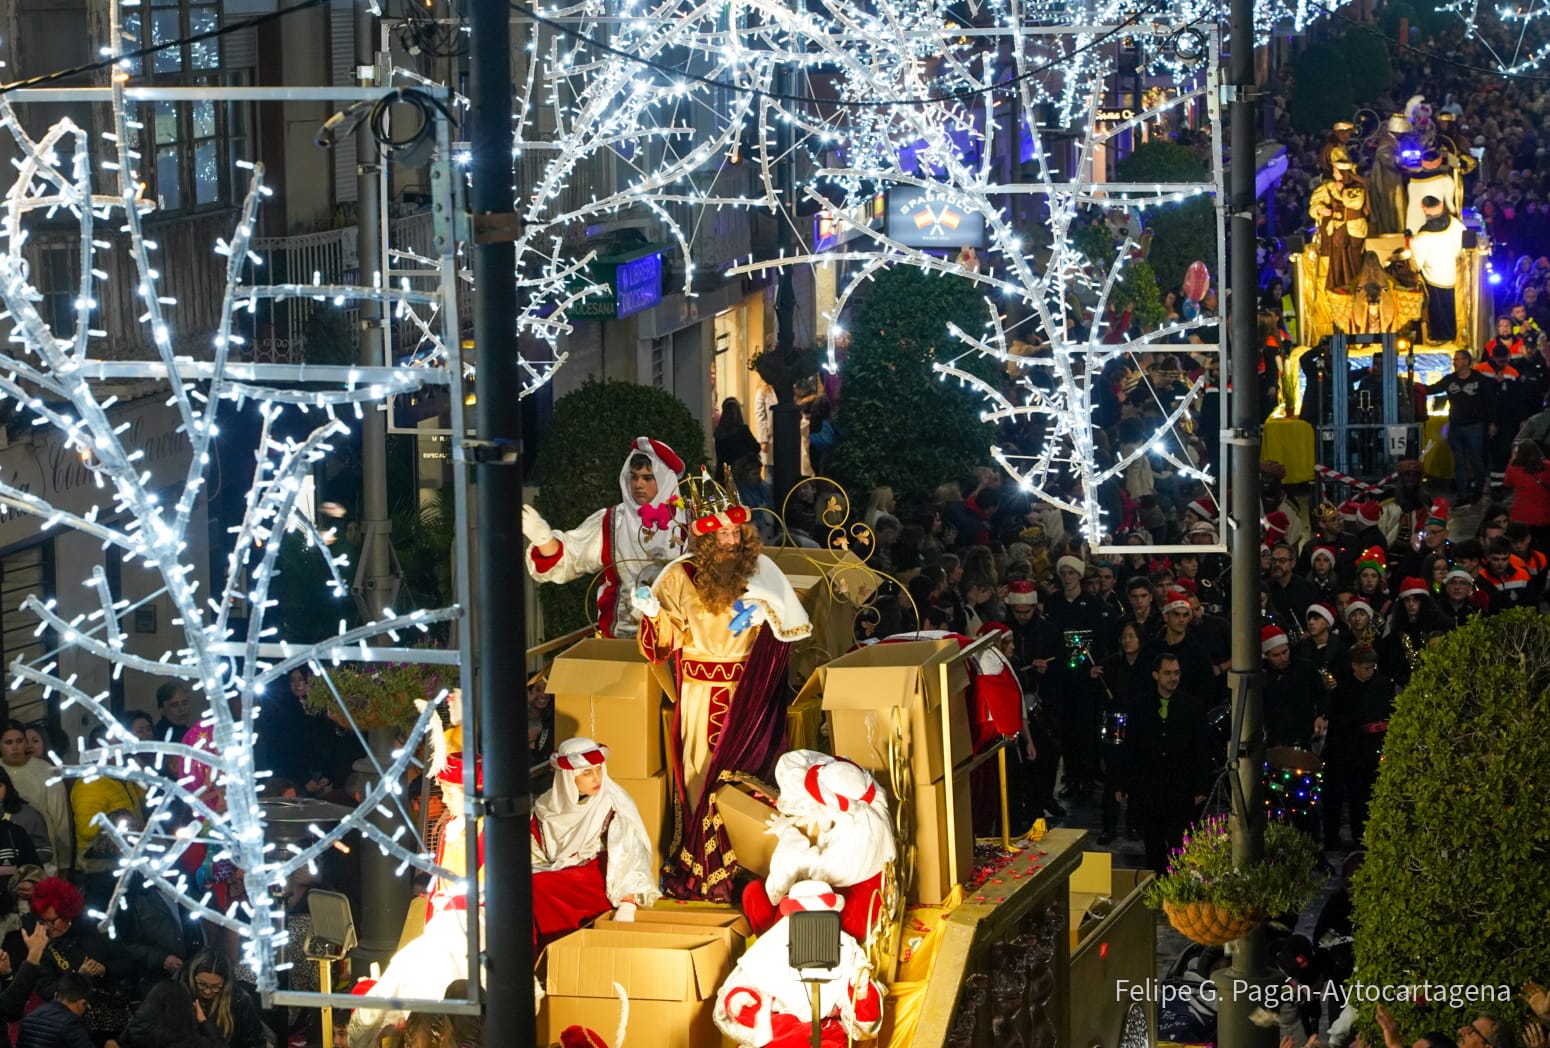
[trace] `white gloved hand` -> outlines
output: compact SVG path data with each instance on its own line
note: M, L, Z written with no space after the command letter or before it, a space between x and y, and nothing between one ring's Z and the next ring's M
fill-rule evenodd
M541 546L553 540L555 536L550 526L533 506L524 504L522 508L522 529L524 537L532 546Z
M648 586L638 586L631 595L631 607L644 618L654 618L659 614L661 609L660 604Z
M634 923L637 907L634 902L624 901L619 904L612 919L614 922L630 923Z

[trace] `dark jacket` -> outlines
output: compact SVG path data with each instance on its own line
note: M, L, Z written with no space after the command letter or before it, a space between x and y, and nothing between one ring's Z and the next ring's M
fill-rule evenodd
M23 1017L26 1007L37 985L40 972L37 966L24 960L14 971L13 975L0 994L0 1022L7 1023L17 1022Z
M1482 424L1492 421L1498 398L1497 381L1493 378L1472 371L1463 377L1451 372L1437 382L1425 387L1427 396L1443 395L1448 399L1450 425L1455 426Z
M1341 680L1330 700L1328 731L1323 756L1327 764L1333 766L1367 766L1376 767L1392 710L1396 690L1393 681L1377 671L1368 682L1360 682L1348 673Z
M12 820L0 820L0 866L42 865L37 849L30 835L26 829Z
M163 1033L149 1021L136 1016L118 1039L121 1048L228 1048L228 1043L214 1021L208 1018L199 1025L197 1032L189 1036L174 1038Z
M114 915L115 940L120 943L127 970L124 983L133 990L136 997L143 997L157 982L166 977L165 960L171 954L188 961L204 944L198 923L174 912L158 889L142 881L126 892L127 909L118 909Z
M1160 705L1155 688L1133 700L1125 743L1122 749L1120 782L1134 813L1180 814L1195 809L1195 797L1209 794L1214 771L1207 741L1204 709L1199 700L1179 690L1170 701L1167 719L1160 717Z
M91 980L97 989L112 992L120 991L129 968L121 944L97 932L84 915L75 920L65 934L51 940L45 949L39 965L40 972L37 990L40 996L46 999L52 998L62 975L68 972L78 972L82 963L89 957L103 965L106 974ZM25 951L19 931L8 936L7 949L12 953L13 967ZM30 930L37 918L29 915L23 925Z
M27 1015L22 1021L16 1048L93 1048L93 1042L84 1020L57 1001L50 1001Z
M232 1006L233 1028L227 1039L228 1048L265 1048L266 1042L262 1020L258 1005L245 988L240 985L234 984L231 989L232 995Z
M1266 669L1264 700L1264 715L1267 741L1270 746L1291 746L1307 749L1313 737L1315 718L1324 714L1327 708L1327 693L1313 663L1293 657L1285 670Z

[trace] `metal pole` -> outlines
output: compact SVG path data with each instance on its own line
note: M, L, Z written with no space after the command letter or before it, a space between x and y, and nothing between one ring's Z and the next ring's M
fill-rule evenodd
M1234 723L1240 726L1230 754L1232 852L1236 866L1257 861L1263 854L1265 814L1262 779L1264 757L1261 658L1259 639L1259 574L1260 516L1258 472L1263 417L1257 385L1257 289L1255 255L1255 87L1252 0L1231 0L1230 50L1227 82L1230 86L1229 247L1230 263L1229 334L1232 432L1230 507L1236 526L1232 533L1232 622L1231 679ZM1274 1048L1279 1032L1252 1024L1253 998L1243 988L1264 984L1265 937L1261 926L1234 944L1231 967L1215 974L1219 990L1218 1037L1219 1048Z
M361 422L362 448L362 518L363 544L360 563L352 583L352 596L363 619L378 619L396 600L398 581L393 572L386 472L386 413L368 409ZM396 874L396 862L373 848L362 852L362 908L359 946L351 958L357 966L389 960L397 946L410 896L408 881ZM384 269L380 214L382 207L378 149L372 134L363 123L356 136L358 212L358 261L361 283L368 284ZM365 300L360 303L357 362L364 367L382 367L384 310L380 302ZM358 70L377 67L377 26L367 4L357 8L354 35L354 59ZM393 729L369 729L366 739L381 768L390 765L395 741ZM381 829L393 833L392 819L387 816L373 815Z
M514 234L512 48L508 5L505 0L473 0L469 66L471 180L470 197L474 228L474 340L478 363L476 473L477 546L475 572L478 654L477 701L484 768L485 916L485 1043L516 1048L536 1043L531 930L531 876L528 838L531 797L525 747L512 745L526 730L523 587L511 584L511 557L523 548L520 527L521 494L519 392L514 318L518 315Z
M778 401L772 412L772 431L773 485L776 505L783 504L785 497L801 479L800 416L792 377L788 372L774 388ZM797 220L794 197L795 163L791 122L776 121L776 135L778 192L781 200L781 213L777 215L777 257L785 258L794 252L792 224ZM775 303L776 325L775 358L787 366L792 359L795 351L795 293L792 281L792 266L781 266L779 272ZM775 78L783 94L792 94L793 77L788 67L782 67Z

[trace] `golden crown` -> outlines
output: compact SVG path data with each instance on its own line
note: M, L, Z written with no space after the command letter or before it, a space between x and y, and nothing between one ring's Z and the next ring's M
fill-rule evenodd
M687 476L683 482L688 491L687 501L693 521L691 528L693 535L703 535L746 523L749 519L749 510L741 504L728 466L723 466L723 480L719 484L703 465L700 476Z

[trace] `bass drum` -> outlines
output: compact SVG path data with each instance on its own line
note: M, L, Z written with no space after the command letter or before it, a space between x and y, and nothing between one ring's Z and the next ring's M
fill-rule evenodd
M1219 756L1227 754L1231 738L1232 718L1230 704L1223 704L1212 709L1207 713L1206 720L1208 743L1211 752Z

